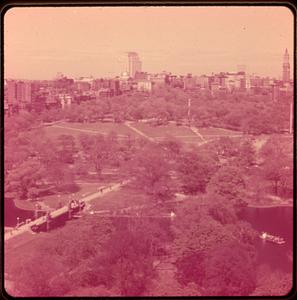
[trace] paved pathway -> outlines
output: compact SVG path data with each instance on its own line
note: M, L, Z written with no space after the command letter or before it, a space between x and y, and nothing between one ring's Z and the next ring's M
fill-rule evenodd
M6 241L25 232L31 231L31 226L34 225L38 225L45 222L46 218L45 216L44 216L21 226L17 229L7 232L4 236L4 240ZM81 198L80 200L85 202L86 204L91 201L104 195L110 192L115 191L119 189L130 182L130 180L126 180L119 183L117 183L113 185L104 187L101 191L97 192L85 197ZM58 216L67 212L68 210L68 205L63 206L63 207L51 212L51 216L54 218Z
M196 135L200 137L201 140L205 143L208 141L200 134L199 130L195 127L191 127L193 126L189 127L192 132L196 134Z
M126 121L124 124L129 128L134 131L140 135L144 137L152 142L156 141L154 139L154 138L151 137L147 135L133 126L132 127L131 122Z

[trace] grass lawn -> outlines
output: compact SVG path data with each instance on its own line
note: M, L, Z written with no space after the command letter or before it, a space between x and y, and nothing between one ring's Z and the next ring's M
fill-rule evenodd
M242 134L242 133L238 131L228 130L230 129L216 128L211 127L207 128L197 128L200 134L206 139L211 139L220 137L225 136L241 136Z
M62 122L57 125L49 126L43 128L45 135L51 138L56 138L62 134L72 135L76 139L82 134L89 134L93 135L100 134L106 135L110 133L110 132L114 132L121 138L125 137L129 135L132 137L140 137L135 132L123 124L107 123L70 123Z
M195 136L195 135L189 128L181 126L177 126L173 124L171 124L160 126L152 126L148 124L144 123L138 123L136 122L132 124L131 125L141 131L145 134L151 137L160 137L173 136L177 138L180 136L190 136L188 137Z
M135 135L134 131L133 131L124 124L112 123L99 122L93 123L77 123L64 122L57 124L62 127L63 126L76 129L88 130L104 134L107 134L113 131L119 135L125 135L125 136L129 135L133 136Z
M96 199L91 202L91 209L96 211L97 210L114 210L136 205L147 204L151 200L149 196L138 190L130 186L126 186L119 190L111 192L107 194L100 198Z
M74 138L78 140L78 138L83 132L78 131L70 129L62 128L51 126L47 127L44 127L43 130L45 133L45 137L47 137L51 139L55 139L60 135L64 134L73 136Z

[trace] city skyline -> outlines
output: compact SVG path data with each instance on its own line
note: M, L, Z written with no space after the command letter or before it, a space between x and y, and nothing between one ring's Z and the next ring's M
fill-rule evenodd
M282 77L282 61L284 50L288 49L292 73L293 67L293 16L287 8L281 7L135 7L119 7L89 8L81 7L79 8L13 8L4 16L4 72L6 78L37 79L52 79L58 71L73 77L85 76L104 77L118 76L121 72L128 71L127 52L134 51L140 55L144 71L151 73L158 73L164 70L180 75L191 73L197 75L235 71L238 65L246 65L248 73L278 78ZM279 22L275 24L276 15ZM154 22L149 21L154 17Z

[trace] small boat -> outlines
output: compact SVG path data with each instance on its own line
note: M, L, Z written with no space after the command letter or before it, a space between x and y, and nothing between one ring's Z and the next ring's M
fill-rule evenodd
M276 236L271 235L265 232L262 232L259 236L262 240L272 242L280 245L285 243L285 241L282 237Z

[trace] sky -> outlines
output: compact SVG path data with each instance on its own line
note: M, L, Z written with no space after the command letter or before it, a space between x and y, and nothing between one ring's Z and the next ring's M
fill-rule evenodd
M282 73L282 63L284 51L288 49L290 55L291 73L293 69L293 15L287 7L227 7L147 7L18 7L8 10L4 17L4 68L5 78L26 79L53 79L59 71L72 79L82 76L106 77L117 76L122 72L127 70L127 51L136 51L142 62L142 70L153 73L166 71L181 75L191 73L195 75L210 74L214 72L236 71L238 65L246 65L247 73L280 78Z

